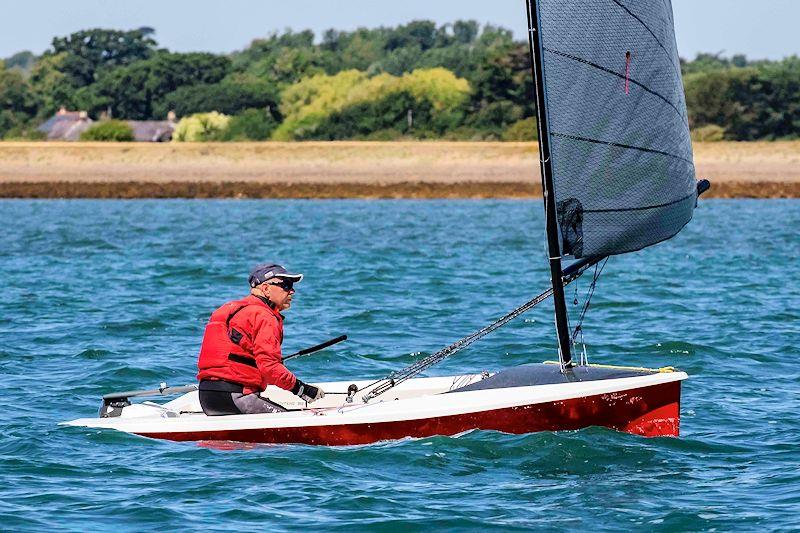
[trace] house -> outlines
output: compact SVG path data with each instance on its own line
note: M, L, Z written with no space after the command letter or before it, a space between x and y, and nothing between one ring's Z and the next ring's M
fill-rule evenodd
M85 111L67 111L63 106L54 116L41 125L37 129L47 135L47 140L58 141L79 141L82 133L90 128L94 122ZM176 126L176 117L174 112L170 112L166 121L127 121L133 132L135 142L170 142ZM106 118L108 114L104 114L101 119Z
M76 141L80 139L80 135L90 127L93 122L85 111L67 111L63 106L55 115L37 128L37 130L46 134L47 140L58 141Z
M176 117L174 112L170 112L166 121L127 121L134 133L134 140L138 142L170 142L176 125L175 121Z

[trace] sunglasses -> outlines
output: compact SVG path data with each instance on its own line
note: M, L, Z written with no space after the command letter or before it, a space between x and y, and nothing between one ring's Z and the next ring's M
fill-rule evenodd
M287 292L289 292L293 290L293 283L295 282L288 280L282 280L284 281L268 283L268 285L278 286Z

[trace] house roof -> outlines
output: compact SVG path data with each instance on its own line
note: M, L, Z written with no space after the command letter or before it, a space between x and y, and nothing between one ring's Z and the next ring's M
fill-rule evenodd
M47 134L47 140L78 141L82 133L91 127L93 120L83 111L68 111L63 108L36 129ZM133 132L135 141L142 142L167 142L171 140L176 125L173 119L164 121L127 121Z
M135 141L142 142L167 142L171 140L175 127L175 123L170 121L127 121L133 131Z
M42 132L47 133L47 140L58 140L75 141L79 140L81 134L89 128L93 122L85 113L79 111L73 112L62 110L56 114L41 125L37 129Z

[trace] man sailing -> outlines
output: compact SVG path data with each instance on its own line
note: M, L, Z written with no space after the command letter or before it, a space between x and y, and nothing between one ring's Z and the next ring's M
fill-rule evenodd
M284 366L281 350L284 316L280 313L290 308L295 284L303 280L303 275L290 273L281 265L266 264L255 267L249 277L250 295L245 298L227 303L213 312L206 327L198 361L199 398L203 411L210 416L241 414L274 413L287 410L280 405L260 396L269 384L290 391L309 403L324 397L324 392L317 387L304 383Z

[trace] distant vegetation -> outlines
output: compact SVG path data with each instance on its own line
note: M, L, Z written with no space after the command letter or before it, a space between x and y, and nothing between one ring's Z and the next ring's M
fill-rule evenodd
M537 136L527 42L515 40L510 30L465 20L441 26L429 21L416 21L399 27L325 32L318 41L311 31L281 33L255 40L245 50L227 55L203 53L173 53L159 47L150 28L127 31L92 29L53 39L52 47L40 57L23 51L0 63L0 138L39 138L36 127L61 107L87 111L94 119L104 115L127 120L163 120L171 109L182 119L175 140L196 141L208 140L403 139L528 140ZM698 140L740 140L796 138L800 135L800 59L793 57L778 61L749 61L741 55L731 59L706 54L682 63L691 125Z
M178 142L200 142L221 140L229 125L231 117L214 111L207 113L198 113L181 119L176 128L173 139Z
M708 55L701 55L693 62L684 64L684 80L690 121L695 129L713 127L723 130L719 136L729 140L746 140L793 138L800 136L800 59L796 56L775 62L763 61L749 62L742 56L736 56L731 60Z
M134 132L130 125L123 121L117 120L107 120L95 123L88 129L80 135L81 141L99 141L122 142L134 141Z

